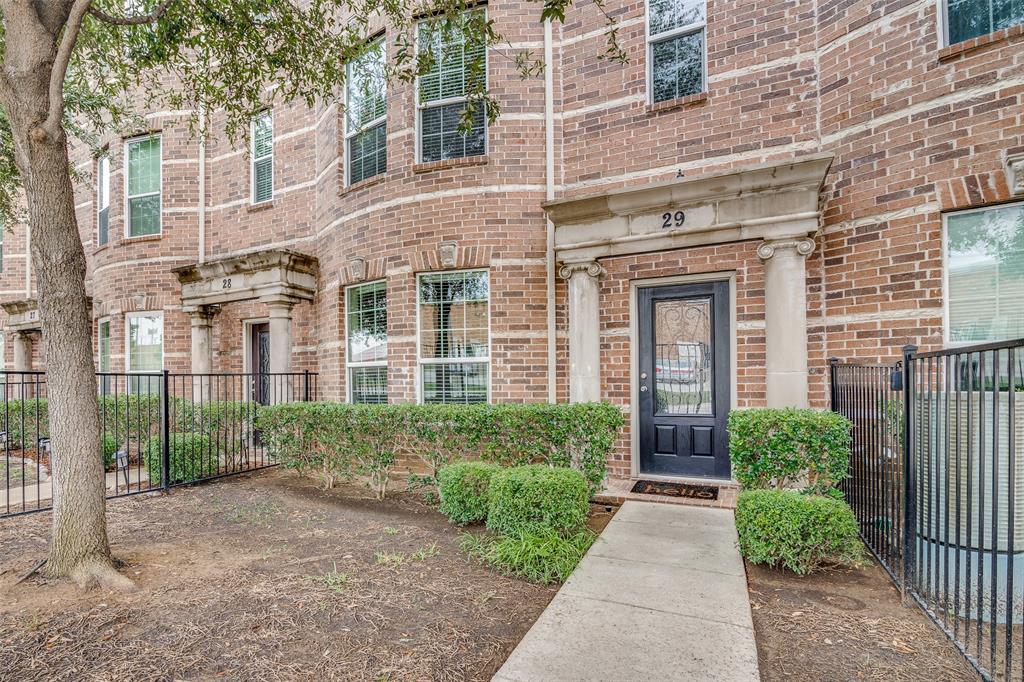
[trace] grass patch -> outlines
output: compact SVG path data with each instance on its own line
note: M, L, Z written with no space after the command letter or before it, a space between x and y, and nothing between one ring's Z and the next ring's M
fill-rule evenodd
M346 574L338 571L336 561L333 565L333 570L321 576L308 576L311 581L324 587L338 594L343 593L350 583L350 577Z
M377 564L397 568L406 562L406 556L402 553L395 553L379 551L375 555L375 557Z
M504 574L543 584L561 583L567 579L598 536L587 528L566 536L547 528L538 528L497 538L466 533L462 536L460 547L469 555L500 570Z
M280 504L275 501L260 501L251 505L233 506L227 514L227 519L234 523L241 523L266 528L271 528L274 517L282 513L283 509Z
M388 526L383 529L384 534L391 536L397 535L401 532L399 528L393 527Z
M422 561L435 556L439 553L436 541L427 546L417 551L411 555L412 560L417 561Z

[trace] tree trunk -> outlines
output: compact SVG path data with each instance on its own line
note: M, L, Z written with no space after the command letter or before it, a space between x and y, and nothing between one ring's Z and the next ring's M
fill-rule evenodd
M67 15L61 17L36 13L35 3L7 2L2 2L6 29L6 51L0 99L10 120L18 167L24 186L32 238L31 248L32 264L36 274L40 319L45 340L53 496L53 533L45 573L51 576L69 576L84 586L94 582L122 586L128 581L113 570L105 519L105 476L100 449L97 389L92 354L92 323L85 287L86 260L77 225L66 135L62 126L45 132L40 126L46 120L49 107L49 75L54 65L57 38Z

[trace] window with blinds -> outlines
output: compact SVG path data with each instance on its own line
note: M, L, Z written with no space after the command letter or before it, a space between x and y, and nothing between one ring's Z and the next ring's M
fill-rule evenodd
M485 46L477 43L466 43L464 33L435 20L420 22L418 32L418 48L421 53L429 52L428 69L418 80L420 161L427 162L486 154L486 113L482 104L470 104L467 95L479 84L486 84L487 58ZM483 19L483 10L473 10L466 13L464 22ZM468 128L460 125L467 110L470 115Z
M97 158L96 181L97 229L97 243L102 246L109 242L109 210L110 188L110 161L109 156L103 155Z
M159 234L161 230L161 139L158 135L126 142L126 209L127 217L126 234L130 237Z
M346 67L346 99L345 132L347 177L348 184L353 184L385 172L387 168L386 87L386 53L383 37L371 43L360 57L350 62Z
M349 287L346 294L346 316L347 348L346 359L348 370L350 402L355 403L388 403L387 378L387 296L386 283L381 281Z
M952 343L979 343L1024 337L1024 202L1012 205L947 214L945 220L948 340Z
M648 0L648 74L650 101L656 103L703 92L705 88L705 52L706 0Z
M489 336L489 284L487 271L468 271L420 275L418 283L418 316L420 380L422 401L426 403L450 403L461 404L488 402L490 357Z
M1024 0L944 0L942 3L944 11L945 41L947 45L952 45L1020 24L1024 24Z
M258 204L272 200L273 196L273 122L272 113L268 110L260 113L252 119L250 135L251 143L251 203Z

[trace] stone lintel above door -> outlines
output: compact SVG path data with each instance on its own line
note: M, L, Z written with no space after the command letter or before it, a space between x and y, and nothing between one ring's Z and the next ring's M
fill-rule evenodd
M314 256L284 249L262 251L208 261L174 269L182 288L182 305L188 307L196 307L252 300L296 302L313 299L316 289L318 262Z
M543 206L555 226L555 250L559 261L567 263L601 258L756 239L771 240L789 239L815 235L820 225L819 195L833 158L832 154L820 154L787 161L728 170L593 195L547 202Z

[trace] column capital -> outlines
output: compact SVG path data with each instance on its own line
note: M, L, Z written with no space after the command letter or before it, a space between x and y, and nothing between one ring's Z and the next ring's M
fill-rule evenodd
M568 263L564 263L559 270L559 275L562 279L569 280L577 273L582 273L592 278L599 279L604 277L608 272L596 261L587 261Z
M217 305L199 305L193 306L187 305L182 307L182 311L190 316L191 323L194 325L210 324L213 317L217 315L221 310L221 306Z
M259 301L267 305L268 312L271 317L291 317L291 311L298 301L291 297L278 295L260 298Z
M807 257L815 250L816 244L812 238L798 238L796 239L790 239L765 241L760 244L757 250L758 257L763 261L767 261L773 258L778 250L783 249L793 249L801 256Z

